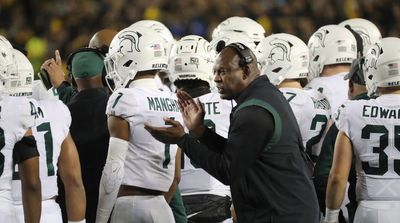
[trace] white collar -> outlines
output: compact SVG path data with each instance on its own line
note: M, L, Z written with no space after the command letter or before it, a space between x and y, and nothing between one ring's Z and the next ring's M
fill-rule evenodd
M158 88L154 78L143 78L145 79L141 79L135 80L131 83L129 87L144 87L156 90L158 90Z

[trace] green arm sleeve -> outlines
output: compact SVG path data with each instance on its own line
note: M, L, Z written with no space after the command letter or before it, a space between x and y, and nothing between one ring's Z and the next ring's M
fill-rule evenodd
M64 81L57 89L59 100L61 100L64 104L68 104L71 100L71 99L77 92L68 82Z

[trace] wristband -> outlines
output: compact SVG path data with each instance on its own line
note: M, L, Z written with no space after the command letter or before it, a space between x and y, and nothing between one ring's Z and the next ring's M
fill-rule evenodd
M340 209L332 209L326 208L325 217L325 222L338 222L339 215Z
M86 223L85 217L84 219L77 221L72 221L68 220L68 223Z

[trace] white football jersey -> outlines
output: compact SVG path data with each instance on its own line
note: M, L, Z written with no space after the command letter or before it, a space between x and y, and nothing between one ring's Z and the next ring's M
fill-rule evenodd
M230 195L230 191L229 186L224 185L201 168L195 166L185 154L184 156L184 160L182 164L181 176L181 180L179 184L179 189L183 195L203 193L209 193L223 196ZM206 113L204 119L205 125L210 128L223 137L227 137L230 123L230 114L232 109L235 105L235 101L221 99L219 93L215 92L209 93L199 97L200 101L204 104L205 111Z
M327 123L330 118L330 105L326 97L319 92L313 89L308 89L284 88L280 88L280 90L284 95L288 101L292 109L298 123L301 132L303 144L306 149L307 153L312 155L313 160L316 160L320 153L324 134L327 126Z
M144 123L147 122L154 126L166 126L162 117L174 117L178 122L182 120L176 96L171 92L157 90L146 87L137 86L132 88L124 88L116 90L110 97L106 109L106 114L120 117L124 119L129 123L130 131L129 149L126 156L124 169L125 173L124 177L122 181L122 185L129 185L149 189L163 191L168 191L172 183L175 167L175 158L177 149L177 145L163 144L151 136L151 134L144 129Z
M13 163L13 149L16 142L20 141L27 131L30 128L34 126L35 122L36 101L32 99L28 99L23 97L0 96L0 197L12 201L12 195L11 197L12 189Z
M71 121L71 116L68 108L60 100L52 99L40 100L36 109L38 117L36 120L36 124L32 129L32 131L37 143L37 147L40 155L39 159L40 165L40 175L42 187L42 200L45 200L53 198L58 195L57 178L57 166L58 160L61 150L61 145L68 134ZM21 183L18 174L14 173L13 178L13 199L15 204L22 204ZM16 166L15 168L16 172L18 170Z
M400 95L382 95L376 99L366 100L359 100L349 101L341 107L334 116L335 122L339 130L344 132L351 140L355 157L357 177L356 195L358 200L391 200L400 201Z
M322 93L328 100L331 107L331 114L335 113L339 106L343 104L344 102L348 100L348 80L344 80L344 76L348 73L344 72L343 73L339 73L335 75L327 77L319 77L312 79L310 83L305 87L314 89Z

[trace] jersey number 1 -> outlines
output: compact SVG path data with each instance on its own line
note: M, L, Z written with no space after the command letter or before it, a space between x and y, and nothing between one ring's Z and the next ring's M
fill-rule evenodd
M5 140L4 131L0 126L0 150L2 150L5 145ZM5 159L4 155L0 152L0 176L2 175L4 168L4 163Z
M44 134L44 138L46 154L47 172L47 176L54 176L55 172L53 162L53 142L51 129L50 124L49 122L45 122L36 127L37 132L45 132ZM13 174L13 180L20 180L19 173L15 170L15 166L12 168L14 169Z

